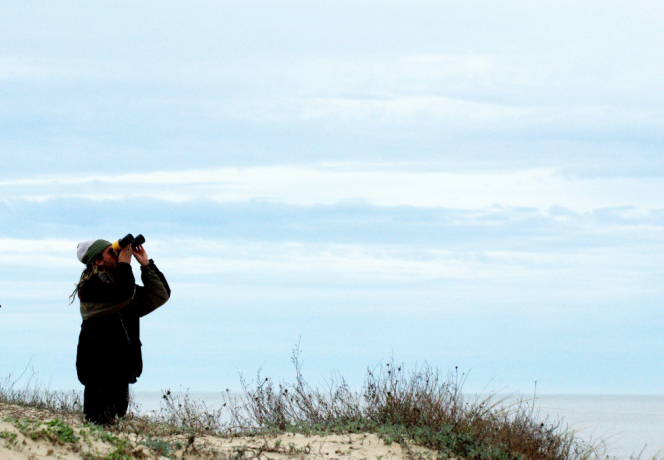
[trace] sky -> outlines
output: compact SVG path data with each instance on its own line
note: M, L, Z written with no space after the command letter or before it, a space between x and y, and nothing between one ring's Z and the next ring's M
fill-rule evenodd
M662 392L664 257L664 7L660 2L564 1L252 1L2 2L0 15L0 377L26 372L53 389L79 389L74 363L81 320L77 302L68 303L83 266L76 258L76 243L94 238L117 239L129 233L146 235L146 249L172 286L170 302L141 321L145 372L133 390L186 389L209 392L240 388L239 374L251 379L259 370L278 381L294 379L290 353L299 342L305 377L317 384L336 370L359 389L367 368L392 359L413 370L425 364L469 374L465 389L526 392L559 393L653 394Z

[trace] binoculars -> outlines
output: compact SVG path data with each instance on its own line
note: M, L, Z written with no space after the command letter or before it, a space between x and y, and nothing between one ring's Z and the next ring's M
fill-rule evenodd
M146 242L145 237L141 234L135 237L131 234L129 234L124 237L118 240L112 244L112 248L117 251L130 245L134 248Z

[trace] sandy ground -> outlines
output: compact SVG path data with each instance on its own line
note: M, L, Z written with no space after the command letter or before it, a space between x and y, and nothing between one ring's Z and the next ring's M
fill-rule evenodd
M404 447L398 444L387 445L374 434L311 436L285 434L277 436L245 437L231 437L227 438L210 436L189 438L183 436L157 439L147 438L138 433L121 436L83 425L80 420L56 418L52 413L0 404L0 460L37 459L87 460L100 459L114 460L131 458L144 459L231 459L235 460L257 458L266 460L297 459L356 460L369 459L383 460L402 459L435 459L435 453L419 447Z

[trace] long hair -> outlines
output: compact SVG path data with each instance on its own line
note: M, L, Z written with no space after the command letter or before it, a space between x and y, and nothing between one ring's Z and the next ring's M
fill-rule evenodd
M98 265L94 263L90 263L84 270L81 275L80 279L71 295L69 296L70 300L70 306L74 301L79 294L80 289L85 282L94 276L103 271Z

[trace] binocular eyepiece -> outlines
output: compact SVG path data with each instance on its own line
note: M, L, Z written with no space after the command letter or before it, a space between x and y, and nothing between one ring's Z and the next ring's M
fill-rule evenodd
M112 248L117 251L130 245L135 249L137 246L142 245L146 241L142 233L135 237L131 234L129 234L124 237L118 240L112 244Z

